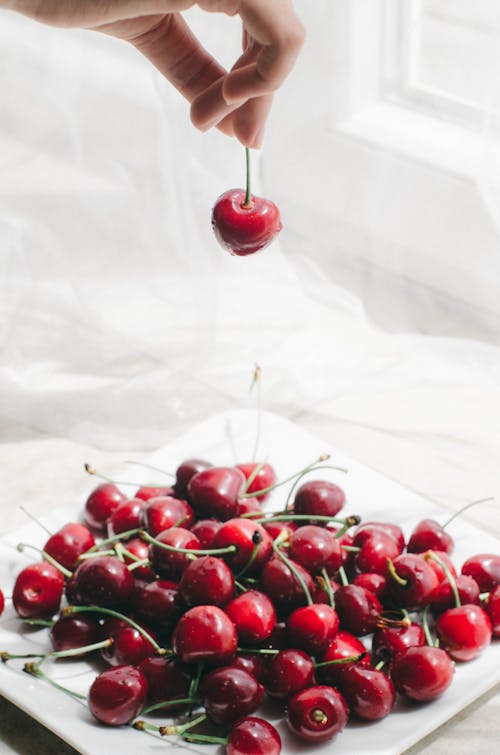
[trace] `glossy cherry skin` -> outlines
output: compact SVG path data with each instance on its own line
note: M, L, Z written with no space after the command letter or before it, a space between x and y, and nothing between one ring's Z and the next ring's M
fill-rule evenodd
M243 669L256 678L260 683L264 684L268 660L265 655L250 652L246 653L238 652L238 653L230 665L233 667Z
M367 572L356 575L351 583L360 586L366 589L375 595L382 603L386 596L387 585L385 577L379 574Z
M332 738L343 730L347 722L349 713L347 704L343 696L337 689L324 685L319 685L301 691L295 694L288 704L287 715L287 722L292 732L303 741L310 743L319 743Z
M126 549L130 555L123 553L124 563L128 566L138 562L130 556L134 556L143 561L149 561L149 545L139 537L126 541ZM133 569L133 573L134 579L139 579L147 581L151 581L155 579L155 573L147 563Z
M277 731L274 726L265 720L257 717L248 716L236 722L229 733L226 748L227 755L280 755L281 749L281 739Z
M107 531L109 537L126 532L130 530L137 529L142 526L142 514L147 502L139 498L133 498L120 505L111 515L107 522Z
M135 498L140 499L146 502L153 498L159 497L170 496L174 495L174 489L171 487L142 486L137 490L135 494Z
M223 665L231 663L235 655L237 646L237 634L236 627L227 614L217 607L208 605L209 606L196 606L187 611L178 622L172 636L172 646L175 654L181 662L190 663L207 663L211 665Z
M149 626L160 629L171 628L179 619L185 607L180 597L178 583L172 581L159 579L147 584L143 584L135 588L131 602L135 615Z
M500 637L500 586L496 586L490 593L487 599L484 607L492 626L492 635L495 637Z
M470 661L477 657L491 642L492 630L490 619L484 610L478 605L469 604L449 609L439 616L436 622L435 630L441 646L455 661Z
M353 562L355 567L359 572L376 573L385 576L387 572L387 559L395 559L400 553L400 549L396 540L389 535L378 534L366 539L360 547L360 551L353 556Z
M344 630L340 630L331 643L320 661L325 662L355 657L365 653L365 648L362 642L354 635ZM340 677L341 671L351 666L354 662L335 664L321 667L321 677L327 683L337 687ZM368 653L360 660L355 663L368 666L371 660Z
M179 592L187 606L214 604L212 605L223 606L230 601L234 594L235 582L232 571L222 559L212 556L203 556L189 563L182 575L179 585Z
M120 491L117 486L112 483L103 483L95 488L89 496L85 504L84 515L86 522L92 527L99 531L105 531L107 521L114 511L123 503L127 500L127 496Z
M262 525L270 536L272 540L276 540L277 537L282 536L284 540L289 540L298 527L295 522L275 521L270 520L267 522L263 522Z
M224 609L236 627L240 643L257 644L269 638L276 624L276 613L273 603L265 593L255 590L248 590L229 602Z
M256 710L262 702L264 691L264 687L250 674L246 671L232 666L227 666L222 668L218 668L208 673L203 680L203 701L207 714L214 723L225 726L233 723Z
M212 228L219 244L233 255L240 256L246 256L261 250L270 244L283 228L278 207L270 200L252 195L249 207L245 205L246 192L242 189L231 189L219 196L212 210Z
M393 708L395 700L395 690L393 682L382 671L358 665L353 665L341 672L339 688L345 698L351 714L363 720L375 721L384 718Z
M237 517L240 518L251 514L253 518L259 518L264 517L264 512L257 498L240 498L238 505Z
M185 498L188 496L188 485L192 477L199 472L203 471L212 467L211 463L205 460L193 458L183 461L178 467L176 471L176 478L174 487L176 497Z
M402 554L393 561L395 570L399 577L406 581L406 585L401 586L389 572L386 577L388 593L397 606L406 608L410 610L417 609L430 602L439 582L434 569L418 554Z
M93 535L87 527L78 523L67 523L49 538L42 549L62 566L70 570L74 568L79 556L86 552L96 544Z
M72 580L74 593L77 597L78 604L95 605L108 608L118 608L126 605L132 594L134 586L134 580L132 574L124 563L114 556L97 556L81 562L74 573Z
M382 610L382 605L375 595L362 587L351 584L338 589L335 594L335 605L340 621L342 627L353 634L358 636L362 636L370 633L375 630L378 616Z
M191 528L191 532L199 538L201 549L208 549L214 547L214 542L216 534L221 527L223 523L215 519L202 519L195 522Z
M59 609L64 587L64 579L61 573L49 563L40 562L25 567L17 576L13 590L12 599L14 608L21 618L51 618Z
M1 589L0 590L0 616L1 616L4 610L5 605L5 601L3 593Z
M236 467L242 471L247 481L253 475L256 468L259 469L253 480L247 489L247 493L254 493L271 487L275 484L277 479L275 471L273 467L267 463L260 464L256 463L236 464ZM269 496L269 492L260 495L256 497L259 502L264 502Z
M139 668L146 678L148 686L148 701L152 704L163 701L167 702L172 700L188 698L191 681L191 674L189 668L179 663L175 659L158 656L151 656L139 663ZM167 705L164 711L159 710L160 715L171 715L185 710L190 704L183 703L178 705Z
M112 617L105 620L100 632L102 639L113 638L113 643L109 646L101 649L101 656L108 664L113 666L128 665L128 664L136 666L146 658L151 656L155 653L155 649L151 642L137 629L124 620ZM151 636L150 630L147 630Z
M438 579L439 583L448 582L448 578L444 566L450 572L453 577L458 576L454 565L449 555L445 551L431 550L421 553L424 559L431 567L435 572Z
M194 522L194 514L193 510L187 501L169 496L164 496L150 499L144 508L142 514L142 525L151 536L156 537L165 530L174 527L183 527L188 530Z
M353 535L352 544L360 548L368 539L374 536L388 536L393 538L398 545L399 551L403 552L405 545L405 540L403 531L399 526L391 522L364 522L358 526Z
M315 515L335 517L342 508L346 499L345 493L339 486L327 481L319 480L313 480L305 483L299 487L295 495L294 504L294 510L296 514L307 515L311 515L311 521Z
M391 677L397 691L413 700L420 702L431 701L441 696L451 684L454 671L454 665L449 655L443 649L426 645L417 647L411 647L404 653L395 658L391 668Z
M318 574L322 569L326 569L328 574L334 575L342 564L342 557L339 543L327 528L314 525L305 525L298 528L292 535L290 542L290 558L299 563L312 574Z
M316 683L315 674L315 666L310 656L301 650L289 648L281 651L270 660L265 677L265 686L267 694L274 699L281 702L287 702L295 693Z
M179 580L192 559L192 554L183 552L178 550L171 550L163 548L159 545L153 544L150 549L150 557L154 569L162 578L166 579ZM198 538L185 528L179 527L172 527L169 529L165 530L158 535L156 539L160 542L174 549L181 549L198 550L200 546Z
M443 528L437 521L430 519L426 519L419 522L414 529L407 544L407 548L408 552L417 553L421 553L428 550L436 550L445 552L451 554L454 548L454 542L452 537Z
M236 516L238 509L238 501L240 494L244 491L245 477L240 470L233 467L213 467L195 474L188 483L188 493L189 499L199 518L215 517L223 521L230 519Z
M302 588L296 577L279 557L272 557L264 566L260 575L261 588L270 598L279 610L290 610L306 603L306 597ZM298 571L310 592L314 592L314 583L310 574L299 564L293 563L294 568Z
M379 627L375 632L372 639L372 653L375 658L386 661L390 661L395 657L405 652L410 647L426 645L426 638L422 626L413 622L408 626L391 626Z
M236 546L236 552L223 555L224 559L234 571L238 572L246 567L252 559L247 571L247 575L254 575L260 571L265 562L269 560L272 554L272 542L270 536L261 525L248 519L234 518L224 523L215 536L214 543L215 548L224 548L231 545ZM254 552L256 546L258 546L255 555Z
M135 718L143 707L147 696L147 682L145 676L135 666L125 665L108 669L96 677L89 691L88 702L90 710L96 719L107 725L116 726L127 724Z
M99 641L100 637L100 629L97 620L93 617L87 614L75 614L63 617L59 617L51 628L49 633L52 645L54 651L59 652L67 650L71 650L93 644Z
M328 605L319 603L295 609L287 619L287 627L290 645L303 650L309 654L315 656L323 654L329 647L339 628L339 618L335 610Z
M433 616L436 617L440 614L449 609L455 607L455 601L453 592L449 582L446 580L441 582L437 589L433 594L430 604ZM472 577L462 574L455 577L455 581L461 604L480 604L480 593L478 585Z
M316 581L314 590L311 596L314 603L321 603L330 605L330 597L328 592L326 588L326 581L322 578L317 578ZM332 578L330 576L329 581L332 594L333 594L339 589L341 585Z
M500 584L500 555L494 554L478 554L466 560L462 567L461 572L474 578L478 585L481 592L489 592Z

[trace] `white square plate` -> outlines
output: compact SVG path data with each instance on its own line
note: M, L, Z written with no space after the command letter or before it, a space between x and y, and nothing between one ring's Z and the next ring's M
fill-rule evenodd
M348 475L329 470L314 473L315 478L331 479L341 485L348 494L344 513L361 515L364 521L375 519L400 523L407 536L413 525L422 518L429 517L444 521L448 513L367 467L329 448L321 441L290 422L270 413L263 413L258 457L272 463L280 478L284 478L311 462L325 451L331 453L332 463L347 467ZM500 681L500 642L494 642L476 661L458 666L451 686L441 699L431 704L411 705L400 701L388 717L377 723L352 723L334 740L315 747L315 752L342 755L394 755L403 751L423 738ZM0 692L9 699L78 750L93 755L116 751L124 755L135 755L139 749L145 753L163 752L166 745L176 752L214 752L215 747L190 745L172 738L170 742L125 727L117 729L107 728L95 722L84 703L80 703L22 672L22 661L0 664ZM153 455L150 463L172 471L184 458L201 457L219 465L250 461L253 450L257 420L255 412L243 410L224 413L208 419ZM0 584L6 595L10 594L17 573L33 559L29 551L22 554L15 549L20 540L42 547L47 537L35 523L30 523L0 541ZM47 631L26 629L15 615L9 603L0 621L0 649L12 652L36 652L37 648L48 648ZM449 529L457 544L453 558L458 567L470 555L480 552L500 552L500 541L457 518ZM73 660L46 665L53 677L73 690L85 693L97 672L87 662ZM51 530L80 517L83 501L51 512L42 522ZM303 752L304 744L293 739L283 721L277 724L283 741L283 754ZM266 506L270 511L283 508L288 486L276 490ZM128 468L125 474L139 483L151 480L151 472Z

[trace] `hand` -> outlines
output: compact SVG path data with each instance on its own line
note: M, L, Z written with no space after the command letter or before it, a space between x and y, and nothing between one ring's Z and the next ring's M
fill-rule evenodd
M55 26L94 29L130 42L148 58L153 64L191 103L191 119L194 125L203 131L215 126L228 135L234 135L244 146L257 147L261 145L265 123L271 106L274 91L279 88L291 70L304 40L304 30L293 9L291 0L135 0L0 0L0 7L8 7L42 22ZM229 72L205 50L191 31L180 12L196 5L207 11L240 16L243 24L243 53Z

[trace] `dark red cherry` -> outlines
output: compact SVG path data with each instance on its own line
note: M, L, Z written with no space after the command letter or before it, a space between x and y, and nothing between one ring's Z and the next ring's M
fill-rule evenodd
M395 657L391 670L391 677L397 691L413 700L421 702L433 700L439 697L444 693L451 683L454 671L454 666L450 657L442 648L426 646L411 647L404 653Z
M276 624L276 613L273 603L267 595L257 590L249 590L231 600L224 609L235 625L241 643L258 644L269 638Z
M432 519L424 519L417 524L412 533L408 542L407 547L408 552L417 553L421 553L428 550L433 550L442 551L449 554L453 553L454 545L453 538L443 528L438 522Z
M448 581L446 570L454 577L456 577L457 573L454 565L449 555L445 551L432 550L424 552L421 554L426 562L432 567L435 572L439 582Z
M496 586L490 593L485 603L484 607L492 626L492 635L495 637L500 637L500 586Z
M312 574L318 574L323 568L331 575L336 573L342 564L342 557L339 543L327 528L314 525L306 525L298 528L292 535L290 542L290 557L295 561L300 564Z
M277 537L281 537L285 540L289 540L298 527L296 523L283 521L274 521L270 518L269 521L261 523L270 536L272 540L276 540Z
M345 700L341 693L335 688L323 685L319 685L297 692L288 703L287 716L288 725L293 733L302 740L309 743L319 743L332 738L342 731L347 723L349 711Z
M107 521L114 511L123 503L127 500L127 496L120 491L114 483L103 483L95 488L89 496L85 504L84 515L86 522L92 527L100 531L105 531Z
M229 734L226 749L227 755L280 755L281 749L281 740L279 734L273 725L264 719L248 716L235 723Z
M287 627L290 645L303 650L311 655L317 656L326 652L339 628L339 618L335 610L328 605L319 603L295 609L288 618Z
M491 642L492 630L490 619L484 610L479 605L468 604L449 609L439 616L436 622L435 630L441 646L455 661L469 661L477 657Z
M272 556L272 542L270 536L261 525L248 519L234 518L224 523L215 536L214 543L215 548L224 548L230 546L235 546L235 552L224 554L224 559L232 569L238 572L248 566L247 575L251 575L259 572L264 564Z
M306 653L297 649L284 649L274 656L269 663L265 676L265 685L266 691L270 697L281 702L286 702L298 691L311 686L315 684L315 668L312 658Z
M28 619L35 618L51 618L59 609L64 587L64 579L60 571L50 564L45 562L40 562L25 567L18 575L15 582L12 596L13 606L20 617Z
M50 637L52 645L54 651L59 652L88 646L99 641L99 626L97 620L93 617L87 614L74 614L63 617L59 617L50 630Z
M0 616L1 616L4 610L5 605L5 601L3 593L1 589L0 590Z
M356 574L352 582L352 583L366 589L375 595L382 603L386 596L386 578L378 573L367 573Z
M142 525L151 536L156 537L162 532L172 527L182 527L186 529L190 528L194 521L194 513L187 501L169 496L164 496L150 499L144 508L142 514Z
M335 661L347 658L359 656L365 652L365 648L362 642L354 635L341 629L337 634L324 654L322 658L322 662ZM340 671L346 669L355 661L347 663L326 665L321 667L321 677L329 684L337 687L340 677ZM364 665L369 665L370 661L369 653L357 663Z
M223 606L230 601L234 594L235 582L233 574L229 567L222 559L211 556L204 556L191 561L183 573L179 585L179 592L187 606L214 604L212 605Z
M96 719L107 725L116 726L127 724L135 718L143 707L147 696L147 682L143 673L133 666L126 665L108 669L96 677L89 691L88 702L90 710Z
M135 494L135 499L140 499L146 502L153 498L159 497L172 496L174 495L174 488L167 486L163 487L147 486L141 486Z
M248 498L246 499L240 498L238 505L237 517L240 518L248 515L252 515L252 517L259 518L264 517L264 512L257 498Z
M50 537L45 544L43 550L54 559L62 566L70 570L74 568L79 556L86 552L96 544L93 535L87 527L81 524L72 522L66 524Z
M448 580L443 580L439 585L433 595L430 603L432 612L435 617L449 609L455 607L455 599L451 585ZM461 604L480 604L480 593L478 585L472 577L462 574L455 577L455 581Z
M268 658L264 654L247 652L248 653L238 652L238 653L230 665L233 667L242 669L246 671L256 678L260 683L264 684Z
M242 189L231 189L219 196L212 210L212 227L215 235L220 245L234 255L239 256L246 256L261 250L270 244L283 228L278 207L270 200L252 195L249 204L246 203L246 192Z
M357 547L361 547L367 540L374 536L392 537L398 545L399 551L402 552L405 547L405 540L403 531L399 526L391 522L364 522L357 527L353 534L352 544Z
M494 554L478 554L466 560L463 565L461 571L462 573L472 577L477 583L481 592L489 592L494 589L497 585L500 585L500 555Z
M313 520L314 515L335 517L342 508L345 502L346 497L344 491L339 486L327 481L319 480L313 480L305 483L299 487L295 495L294 504L294 510L296 514L307 515L311 515L311 520Z
M240 470L233 467L212 467L194 475L189 482L188 487L189 500L196 511L199 518L214 517L224 521L236 516L238 509L238 499L244 488L245 476Z
M279 610L291 610L296 607L306 604L307 598L299 581L284 562L279 557L272 557L264 566L260 575L261 588L270 598ZM298 571L310 593L314 590L314 583L310 574L299 564L292 562L294 569Z
M275 471L271 465L267 463L260 464L256 463L245 463L243 464L236 464L237 468L241 470L247 480L254 475L256 468L258 470L247 490L248 493L254 493L271 487L275 484L277 479ZM263 502L268 498L269 492L257 496L258 501Z
M136 497L121 504L111 515L107 522L107 526L108 536L111 537L131 530L140 528L142 523L142 514L147 502Z
M314 603L330 604L330 597L324 577L316 578L314 590L311 595ZM332 595L341 587L340 583L336 582L333 578L329 577L329 582Z
M146 658L155 654L155 648L149 640L137 629L124 620L113 617L105 619L100 632L102 639L113 638L113 643L109 646L101 649L102 658L110 665L117 666L130 664L136 666ZM150 630L146 630L150 636L152 636Z
M85 560L80 563L73 575L73 588L78 598L77 602L80 604L95 605L110 608L118 608L124 606L131 596L134 586L134 580L132 574L124 563L114 556L97 556Z
M218 668L208 673L203 679L203 703L210 719L217 724L225 726L233 723L256 710L262 702L264 691L264 687L250 674L246 671L232 666L227 666L222 668Z
M382 671L355 664L341 672L339 688L345 698L351 714L363 720L375 721L384 718L393 708L395 700L395 691L393 682Z
M183 552L175 549L199 550L200 546L198 538L185 528L179 527L173 527L163 531L157 537L158 542L169 546L168 550L156 544L151 545L150 552L150 557L154 569L162 578L166 579L179 580L187 567L193 559L193 554Z
M355 567L359 572L376 573L385 576L387 572L387 559L395 559L400 553L400 549L398 543L392 536L383 534L377 534L365 539L363 543L360 547L360 551L353 556L353 562Z
M180 464L176 471L176 479L174 487L176 497L186 498L188 494L188 484L192 477L199 472L203 471L212 467L211 463L207 461L199 459L188 459Z
M132 607L139 620L158 629L171 628L178 620L185 609L179 594L178 583L171 581L159 579L149 583L141 585L135 589L132 598Z
M382 605L375 595L362 587L352 584L341 587L335 592L335 605L340 621L342 628L355 635L362 636L370 633L374 631L376 627L378 617L382 609Z
M151 704L159 702L169 702L176 699L180 700L188 698L191 681L191 674L189 668L179 663L174 659L161 656L149 656L139 664L139 668L146 678L148 687L148 699ZM162 714L169 716L185 710L190 704L182 703L178 705L167 705Z
M395 657L405 652L410 647L426 645L425 635L422 626L413 622L406 626L379 626L375 632L372 639L372 652L374 657L386 661L390 661Z
M222 524L219 520L213 519L203 519L195 522L191 528L191 532L199 539L201 549L209 549L214 547L214 543L215 537Z
M208 605L193 607L184 614L177 624L172 637L172 644L174 652L181 662L190 663L207 663L211 665L222 665L232 663L237 647L237 632L234 624L224 611L215 606Z
M435 571L420 554L402 554L392 561L397 578L390 570L386 576L388 593L397 606L406 608L410 610L418 609L431 601L433 594L439 583Z
M128 553L123 552L123 558L126 565L130 565L137 563L136 559L140 559L142 561L148 561L149 557L149 547L147 543L139 537L126 541L126 550ZM155 574L151 567L147 564L146 564L133 568L133 574L135 579L139 579L147 581L151 581L155 578ZM135 559L131 557L135 555Z

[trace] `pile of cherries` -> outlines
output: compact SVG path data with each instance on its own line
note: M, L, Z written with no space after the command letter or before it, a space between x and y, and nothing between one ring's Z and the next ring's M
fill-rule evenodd
M453 540L444 527L432 520L420 521L406 543L401 527L393 523L362 522L358 516L339 517L346 499L343 489L333 482L297 476L280 511L264 513L261 504L278 484L272 466L265 462L218 468L203 460L189 458L178 467L172 487L141 486L130 499L113 481L98 485L89 496L84 509L85 524L69 522L48 538L40 561L24 568L16 579L11 601L24 621L48 626L52 650L43 656L2 654L2 659L29 658L23 670L60 687L43 669L44 660L100 653L105 669L95 678L88 693L88 707L98 721L111 726L128 725L198 743L223 743L230 755L277 754L281 749L280 736L272 724L254 714L265 698L284 714L292 734L306 742L323 742L341 732L350 718L373 722L388 715L398 694L417 702L432 701L444 693L452 681L455 663L473 660L500 632L500 554L478 554L465 561L459 574L452 563ZM307 466L308 474L322 465ZM0 591L0 613L5 604Z

